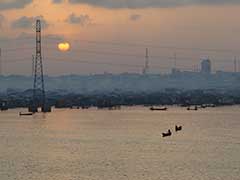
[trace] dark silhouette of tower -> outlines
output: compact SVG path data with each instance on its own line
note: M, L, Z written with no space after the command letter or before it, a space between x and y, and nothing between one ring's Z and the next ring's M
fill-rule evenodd
M34 76L33 95L33 99L32 106L30 110L30 111L34 113L38 112L38 108L41 107L41 111L44 112L50 112L51 110L48 106L47 108L45 97L45 89L44 85L43 68L42 60L41 45L41 22L42 21L38 20L36 22L36 50L34 66Z
M143 69L143 74L145 75L149 73L149 55L148 48L146 48L145 62L145 65Z

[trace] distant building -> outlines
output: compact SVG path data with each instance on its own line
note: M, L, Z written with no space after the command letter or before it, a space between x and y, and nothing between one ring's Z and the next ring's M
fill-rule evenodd
M206 74L211 74L211 61L208 59L206 59L202 61L201 64L201 73Z
M174 68L172 68L171 75L175 76L179 76L181 73L182 72L178 69Z

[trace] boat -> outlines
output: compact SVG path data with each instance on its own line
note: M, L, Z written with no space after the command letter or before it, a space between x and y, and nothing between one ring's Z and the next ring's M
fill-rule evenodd
M24 113L20 112L19 115L22 116L32 116L34 114L32 112Z
M151 107L150 110L153 111L166 111L167 109L167 107L162 107L154 108L156 107Z
M204 104L203 103L200 107L204 109L208 107L208 105Z
M117 106L112 106L107 109L111 110L120 110L121 108L121 106L119 105L115 105Z
M81 106L81 109L89 109L91 107L87 106Z
M182 126L177 126L176 124L175 129L176 133L177 131L181 131L182 130Z
M165 137L173 135L172 134L170 128L167 133L162 133L162 137Z
M196 106L192 108L190 107L189 107L186 109L190 111L191 110L197 111L198 109L198 107Z
M3 111L7 111L8 109L7 102L5 101L1 102L0 103L0 110Z
M7 111L9 109L6 107L1 107L0 110L3 111Z
M80 109L80 107L78 106L71 106L70 109Z

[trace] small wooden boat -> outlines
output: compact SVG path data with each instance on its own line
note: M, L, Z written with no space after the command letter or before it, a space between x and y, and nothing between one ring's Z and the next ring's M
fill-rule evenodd
M165 137L173 135L172 134L170 128L167 133L162 133L162 137Z
M20 112L19 115L22 116L32 116L34 114L32 112L24 113Z
M70 109L80 109L80 107L78 106L71 106Z
M177 126L176 124L175 129L176 133L177 131L181 131L182 130L182 126Z
M189 110L196 111L198 110L198 107L196 106L192 108L190 107L188 107L187 110L188 110L191 111Z
M81 106L81 109L89 109L89 106Z
M204 104L203 104L199 107L204 109L208 107L208 105Z
M0 100L0 110L3 111L7 111L8 110L7 101L6 101L1 102Z
M162 107L154 108L156 107L151 107L150 110L153 111L166 111L167 109L167 107Z

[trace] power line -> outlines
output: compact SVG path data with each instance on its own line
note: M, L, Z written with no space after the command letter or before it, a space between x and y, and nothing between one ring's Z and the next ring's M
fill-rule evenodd
M239 51L240 50L226 49L211 48L193 47L184 47L174 46L164 45L160 44L160 45L149 43L131 43L127 42L121 43L123 42L105 41L97 41L82 39L77 40L82 43L94 44L101 45L122 46L127 47L147 47L159 49L179 50L184 51L192 51L207 52L226 53L238 53ZM22 41L30 39L34 39L34 37L22 37L20 38L12 39L10 39L0 40L4 42L18 41ZM45 41L59 42L64 40L64 38L61 39L60 37L50 37L46 36L44 40Z
M2 50L4 53L7 52L13 52L27 50L32 50L35 48L33 47L20 47L16 48L10 48L6 49L2 48Z
M120 63L104 62L103 61L99 62L92 61L92 62L88 60L82 60L72 59L68 59L66 62L66 59L52 57L48 57L49 61L54 61L67 63L71 62L74 63L78 63L94 65L103 65L118 66L129 67L133 67L141 69L142 67L142 65L132 64ZM171 66L166 66L153 64L151 68L154 69L158 69L167 70L171 69ZM189 68L186 68L182 67L182 69L187 70L189 70Z
M1 62L6 63L13 63L25 61L29 61L31 59L29 58L15 58L12 60L7 60L5 59Z
M81 39L78 41L94 44L104 45L102 44L109 45L120 46L141 47L147 47L161 49L169 49L176 50L193 51L211 52L227 53L230 53L239 52L238 50L226 49L207 48L191 47L183 47L173 46L159 45L155 45L147 43L124 43L109 41L93 41Z
M93 64L91 65L102 65L119 66L129 67L128 66L139 68L142 68L142 65L137 65L120 63L104 62L98 62L92 61L92 62L88 60L84 60L68 59L67 60L65 59L53 57L48 57L48 61L53 61L67 63L71 62L74 63ZM17 59L9 61L5 61L4 63L14 63L18 62L20 63L24 61L30 61L30 57L29 59L23 58L21 59ZM164 66L154 66L158 68L160 67L161 68ZM166 67L164 68L170 68L170 66Z
M122 53L110 51L100 51L96 50L82 49L71 49L70 52L73 53L80 54L84 53L100 55L106 55L110 56L110 55L126 57L141 58L143 58L143 54L138 54L126 53ZM168 56L152 55L147 56L152 59L165 59L172 60L172 61L176 60L176 57ZM201 58L185 57L178 57L177 60L191 60L189 61L196 60L201 60ZM219 59L213 58L210 60L219 61L228 61L227 59L223 59L217 58ZM53 48L49 47L51 48L46 48L47 51L52 50L56 50L57 52L57 49Z
M143 58L144 56L140 54L136 54L122 53L117 52L103 51L99 51L83 49L75 50L74 49L70 51L77 54L87 53L88 54L105 55L109 56L112 55L122 57L128 57L139 58ZM158 59L172 60L172 61L176 60L175 57L169 56L151 55L147 56L152 59L155 59L160 60ZM201 60L201 58L185 57L178 57L177 60L192 61ZM212 58L212 60L217 61L228 61L225 59L219 59ZM50 48L51 49L46 49L48 50L52 49Z
M144 55L138 54L123 53L108 51L98 51L94 50L82 49L76 50L78 49L73 49L69 52L73 53L80 54L84 53L89 54L101 55L106 56L113 56L124 57L141 58L142 60L143 56ZM20 48L5 49L4 51L5 53L3 54L11 54L12 52L21 51L26 51L31 50L31 51L35 48L31 47L22 47ZM152 55L148 57L152 59L153 60L159 60L161 59L174 61L177 58L169 56L164 56ZM201 58L185 57L178 57L178 61L199 61L200 59ZM229 60L225 59L219 59L213 58L210 60L221 62L219 61L226 62ZM55 48L47 47L49 48L45 48L45 51L59 51ZM56 52L59 53L61 52Z
M52 62L52 61L60 63L76 63L92 65L105 65L117 67L122 66L120 67L134 68L140 70L142 69L142 65L138 64L122 63L116 63L105 61L98 62L89 60L71 59L54 57L48 56L47 56L48 62ZM169 70L173 67L171 66L165 66L156 64L152 64L151 69L162 70ZM19 58L21 59L16 59L8 61L4 61L4 63L9 63L7 64L14 63L21 63L24 61L26 61L31 62L31 58ZM184 67L182 66L178 68L184 71L193 71L192 68Z
M30 40L34 42L35 38L33 34L33 36L25 37L16 37L14 40L13 38L9 39L0 39L1 42L4 42L4 44L9 43L9 44L14 43L15 45L16 41L20 42L18 41L28 41ZM46 36L45 35L44 41L50 41L55 42L63 40L64 39L57 38Z

